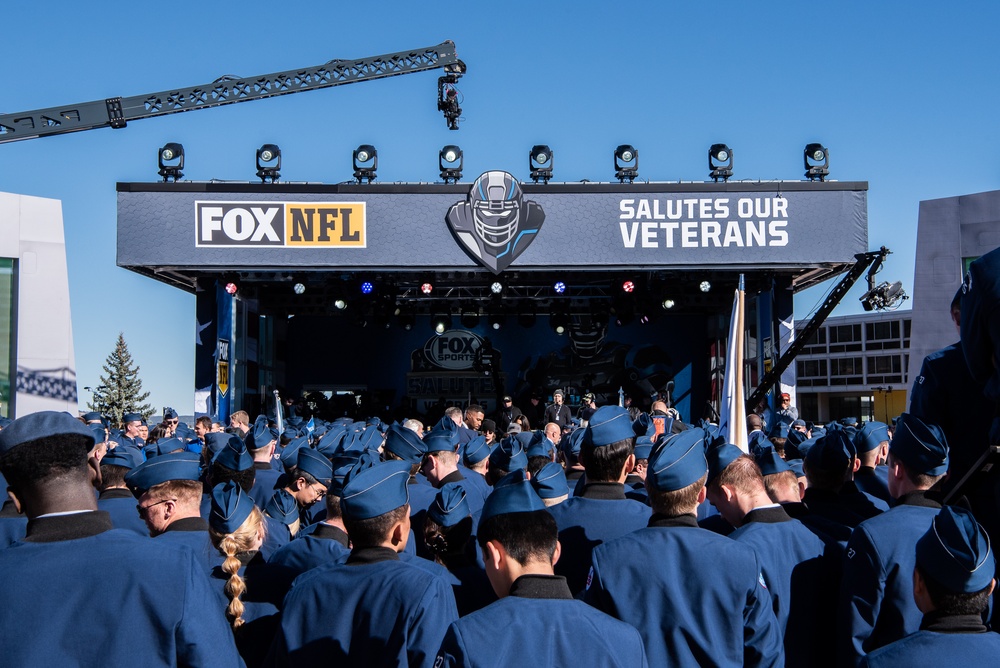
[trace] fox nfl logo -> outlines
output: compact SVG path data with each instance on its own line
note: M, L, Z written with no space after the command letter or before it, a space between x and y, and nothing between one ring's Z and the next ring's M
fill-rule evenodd
M196 201L195 205L196 229L196 247L272 248L306 248L311 247L366 248L366 202L238 202Z

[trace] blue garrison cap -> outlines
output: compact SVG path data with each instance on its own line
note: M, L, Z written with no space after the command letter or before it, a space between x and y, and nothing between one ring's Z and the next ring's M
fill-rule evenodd
M123 423L127 423L137 421L141 421L144 419L140 413L133 413L125 413L122 418Z
M187 450L187 444L175 437L166 438L158 439L155 443L147 444L143 447L143 451L147 459L153 458L181 450Z
M463 458L465 465L470 466L474 465L489 457L491 449L484 436L477 436L466 444L463 453Z
M926 423L912 414L903 413L897 423L889 449L891 454L900 460L915 473L932 476L939 476L947 472L949 461L949 447L944 432L939 426Z
M245 443L236 436L231 435L223 449L216 453L212 459L212 464L217 464L234 471L244 471L253 468L254 464L253 458L250 454Z
M655 434L656 426L650 415L646 413L640 413L639 417L632 423L632 426L634 433L637 437L645 435L652 438Z
M562 465L556 462L552 462L542 467L535 476L531 479L531 483L539 497L543 499L551 499L565 496L569 494L568 484L566 476Z
M177 412L172 408L168 408L164 410L163 419L164 421L170 419L178 418Z
M467 501L465 489L458 483L446 483L438 492L427 512L427 517L442 527L449 527L457 524L467 517L471 517L471 511Z
M377 517L407 504L408 500L407 484L409 479L410 464L404 461L381 462L369 468L357 468L351 471L345 479L341 500L341 506L344 517L351 520L361 520Z
M723 442L715 446L707 449L706 458L708 465L708 476L706 484L711 484L718 476L724 470L734 461L745 454L741 449L734 445Z
M103 425L104 424L91 424L89 426L94 436L95 444L103 443L108 440L107 433Z
M362 448L368 450L377 450L383 443L384 438L382 429L382 423L368 425L358 436L357 439Z
M814 427L810 430L811 438L816 439L823 437L827 432L827 427L820 425L814 425Z
M583 441L586 436L586 429L576 429L563 439L562 443L565 453L571 455L579 457Z
M785 460L772 448L762 448L755 456L755 460L763 475L769 475L781 473L792 469Z
M385 449L411 464L420 462L425 451L423 443L419 435L410 429L394 424L387 429L386 436Z
M708 470L708 464L705 453L703 431L694 429L661 438L650 454L647 480L654 489L665 492L680 490L698 481Z
M850 465L855 455L855 449L850 436L842 429L831 429L825 436L818 438L805 454L804 461L809 468L834 473L845 472Z
M541 432L533 432L529 447L526 448L526 454L529 458L539 456L547 457L551 458L551 454L555 448L555 444Z
M794 472L797 478L806 477L803 468L803 462L800 458L795 460L787 460L786 463L790 469Z
M457 430L450 430L435 428L425 436L422 442L423 444L425 453L431 453L444 451L451 452L455 452L458 444L458 434Z
M264 512L270 517L288 526L292 524L300 517L298 504L293 495L284 489L279 489L272 496L265 505Z
M653 448L653 441L650 435L643 434L636 437L636 440L633 452L636 460L648 459Z
M227 446L230 438L240 438L234 435L223 432L209 432L204 435L206 445L211 453L214 454L219 452Z
M793 429L789 431L786 437L785 453L787 458L801 458L802 452L798 446L807 440L807 434Z
M137 497L154 486L168 481L181 480L198 481L200 477L200 457L193 453L185 452L167 454L151 459L132 469L125 477L126 484Z
M319 440L315 448L327 457L332 457L339 451L346 438L348 433L346 428L342 426L336 426L325 433Z
M268 427L266 419L262 420L258 419L246 434L245 438L246 448L253 450L258 450L269 445L271 441L276 440L276 437L272 430Z
M632 425L632 420L626 408L610 405L598 408L590 418L587 428L588 434L587 441L597 447L608 445L615 442L627 439L633 439L636 435Z
M317 451L310 448L300 448L298 451L298 457L295 465L298 471L307 473L324 485L329 486L332 476L332 466L331 461L322 454Z
M102 421L103 417L100 412L89 412L83 415L83 419L88 422L97 421Z
M530 512L547 509L541 498L536 492L523 469L518 469L509 473L497 482L493 490L486 500L480 519L480 525L492 517L504 514Z
M332 478L326 494L338 497L342 496L344 481L347 475L358 463L362 457L370 457L369 454L356 451L345 451L336 455L331 462L333 470Z
M123 447L117 447L110 450L101 460L101 466L109 465L110 466L118 466L130 469L134 468L143 462L138 452L135 448Z
M66 413L53 411L42 411L19 418L0 431L0 454L5 453L17 446L34 440L53 436L66 435L78 435L85 439L85 451L92 450L95 441L94 434L90 428Z
M526 469L528 465L528 459L520 442L515 437L508 437L503 439L493 450L490 455L490 467L510 472L517 469Z
M210 527L219 533L230 534L238 530L250 516L255 506L253 499L237 484L231 480L213 487L211 494L211 511L208 519Z
M294 427L290 425L286 425L284 429L281 434L281 437L286 439L289 441L299 436L300 435L299 430Z
M299 449L308 449L308 437L301 436L292 440L283 448L279 454L279 460L286 472L297 464Z
M916 561L922 572L945 587L948 591L958 594L969 594L981 591L988 587L995 574L995 558L992 552L989 538L970 511L956 506L945 506L933 520L930 528L916 543Z
M867 423L854 435L854 443L856 450L859 454L869 452L876 449L880 443L889 441L888 430L888 426L881 422L872 421Z

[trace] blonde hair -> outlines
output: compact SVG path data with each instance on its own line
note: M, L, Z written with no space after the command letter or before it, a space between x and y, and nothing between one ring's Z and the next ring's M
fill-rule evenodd
M229 602L226 613L234 629L240 627L244 622L242 617L245 607L240 598L246 591L246 585L239 573L242 564L236 555L250 551L255 545L258 537L266 532L263 514L255 506L249 516L237 530L231 533L221 533L210 527L209 533L213 544L225 558L221 568L229 577L224 589Z

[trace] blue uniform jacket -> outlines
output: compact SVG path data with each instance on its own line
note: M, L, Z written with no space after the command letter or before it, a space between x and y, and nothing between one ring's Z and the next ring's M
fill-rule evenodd
M1000 666L1000 634L987 631L979 615L939 616L933 612L925 616L920 631L873 651L862 659L860 666L874 668L894 668L902 666L909 668L940 668L944 666Z
M210 574L214 568L222 563L223 558L211 542L208 532L208 524L203 518L184 518L172 522L167 528L165 532L155 537L156 544L163 544L167 543L185 545L193 550L199 561L203 566L203 570L206 575Z
M26 517L22 514L18 514L12 500L5 501L0 509L0 548L6 547L24 538L28 521ZM1 476L0 482L3 482Z
M242 666L229 627L201 564L188 548L144 539L129 531L113 529L107 512L97 512L34 519L29 525L26 539L0 552L0 572L7 574L0 592L0 656L5 666L104 666L109 667ZM127 631L123 631L122 621L127 619Z
M128 489L108 489L101 493L98 499L98 509L108 512L115 528L128 530L148 538L149 530L144 521L138 516L136 499Z
M458 617L451 586L442 578L428 576L428 572L401 560L389 547L355 549L346 563L316 568L298 577L285 600L280 629L272 647L269 664L276 666L328 665L349 666L432 666L446 629Z
M317 567L345 560L350 551L348 535L339 528L321 522L307 535L299 535L268 558L268 562L284 567L300 574Z
M264 542L260 549L261 556L267 561L278 550L290 542L292 538L289 527L282 522L267 515L264 515L265 529L265 537Z
M582 495L572 497L561 503L548 509L557 522L562 552L555 568L557 574L566 577L571 591L576 595L584 590L594 547L647 526L651 512L650 508L642 503L625 497L623 485L616 483L589 483L585 487Z
M509 596L452 623L443 641L436 666L463 667L565 666L588 665L627 668L644 668L647 664L641 638L636 629L573 599L564 578L557 576L523 575L512 584ZM499 629L512 641L498 643L495 638Z
M255 478L254 484L249 493L252 498L259 509L263 510L264 507L271 498L278 487L278 481L282 474L271 467L270 463L264 462L254 462Z
M779 628L783 634L787 666L814 666L833 665L835 654L832 630L836 625L835 608L831 602L836 600L840 572L839 549L829 549L824 541L800 522L792 518L780 506L755 509L746 515L743 525L735 530L730 537L754 548L758 556Z
M941 505L925 498L921 491L902 496L893 509L858 526L847 545L839 600L838 653L841 665L850 666L858 664L864 655L918 630L923 616L913 600L912 576L916 562L915 547L918 539L928 530Z
M693 514L672 518L654 514L646 528L596 547L593 552L593 567L585 600L599 609L637 628L644 641L647 658L651 666L665 666L685 668L743 666L784 666L782 635L775 618L756 552L747 545L699 528Z

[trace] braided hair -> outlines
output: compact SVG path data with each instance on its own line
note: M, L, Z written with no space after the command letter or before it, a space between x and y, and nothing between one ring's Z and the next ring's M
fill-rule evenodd
M259 509L254 508L244 523L233 533L220 533L210 527L210 534L213 544L225 558L221 569L229 577L223 589L229 601L226 614L235 630L245 622L242 617L245 607L240 598L246 591L246 585L239 573L242 563L236 555L256 549L258 540L265 534L264 517Z

